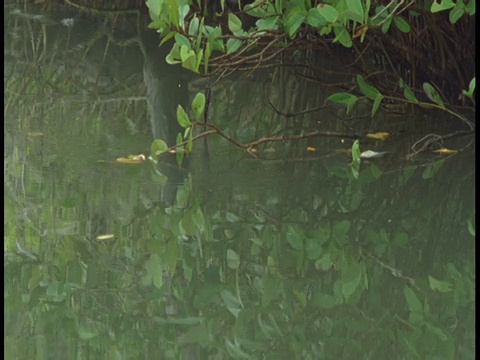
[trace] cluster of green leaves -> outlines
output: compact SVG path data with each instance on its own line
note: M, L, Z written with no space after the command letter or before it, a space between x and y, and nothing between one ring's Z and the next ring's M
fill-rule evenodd
M433 13L450 10L449 15L449 21L454 25L462 16L466 14L471 15L475 15L475 1L469 0L460 0L456 1L450 0L442 0L439 2L433 1L431 4L430 11Z
M176 115L178 124L185 129L183 133L178 133L176 140L175 151L177 158L179 166L182 162L185 154L191 153L193 146L193 130L194 124L190 119L184 108L180 105L178 105ZM206 96L202 93L197 93L191 104L192 111L196 122L202 121L202 116L205 108ZM155 163L157 163L159 159L159 155L168 151L169 147L163 139L154 139L151 145L150 152L150 156Z
M441 11L450 10L450 20L453 25L462 15L475 15L475 1L454 1L450 0L421 4L411 4L404 8L402 3L391 2L387 5L372 4L370 0L361 0L333 1L314 6L311 1L299 0L279 0L271 1L257 0L242 7L243 12L256 19L255 26L245 30L241 19L229 11L227 24L230 34L225 33L221 24L206 25L204 14L192 11L190 0L175 1L171 0L151 0L147 2L152 20L150 27L156 29L162 36L162 43L172 38L176 39L167 58L169 64L180 64L191 71L199 73L203 64L205 74L208 73L209 63L213 51L224 53L232 53L244 47L250 47L261 38L270 33L286 33L292 41L302 29L308 27L313 29L321 36L333 36L333 42L337 42L348 48L352 46L354 39L359 38L363 42L369 29L380 28L385 34L393 23L400 31L407 33L412 29L403 13L410 13L418 17L418 6L423 6L425 10L434 13ZM361 75L357 75L357 84L362 94L373 102L371 113L373 117L377 112L385 96L373 86L367 83ZM348 114L357 102L358 96L348 93L336 93L328 98L332 101L346 105ZM446 110L445 104L437 90L428 83L424 83L423 90L435 107ZM411 89L400 78L400 86L404 91L405 100L412 103L430 106L418 100ZM468 90L463 90L463 95L474 101L473 94L475 87L474 77ZM203 5L205 14L207 2L199 2L200 9ZM221 2L223 10L226 2Z
M453 115L461 117L460 115L452 112L447 108L439 92L428 82L423 83L423 90L426 96L431 102L420 101L409 86L401 79L399 79L399 86L403 91L404 99L394 98L385 96L375 87L367 83L361 74L356 76L357 84L362 94L368 99L373 101L371 116L374 117L380 107L383 99L388 98L410 103L426 107L433 107L447 111L452 113ZM347 114L350 113L357 102L360 98L354 94L342 92L338 92L329 96L328 99L333 102L347 106ZM468 97L474 102L473 94L475 89L475 77L470 81L468 91L463 89L462 94Z
M299 0L277 0L273 1L257 0L243 7L243 12L257 19L254 27L247 30L243 29L241 19L233 13L228 13L228 28L233 36L225 36L220 25L214 26L206 25L202 14L191 12L192 1L188 0L177 1L169 0L147 0L152 20L150 27L156 29L163 37L162 42L174 37L175 43L167 59L171 63L180 63L185 67L195 72L199 72L200 66L203 62L207 74L210 56L214 50L229 53L237 51L243 44L251 42L269 31L281 31L287 33L291 39L295 38L299 30L306 26L313 28L320 36L335 35L333 40L348 48L352 46L352 39L360 37L362 42L369 28L380 27L385 34L393 23L400 31L408 33L411 29L409 23L401 14L405 9L401 3L392 2L387 5L372 4L370 0L359 0L333 1L314 6L311 1ZM450 9L450 20L453 25L464 14L475 15L475 2L446 0L439 3L433 2L427 10L433 13ZM420 5L409 6L409 11L418 14L415 7ZM198 4L206 6L206 1ZM226 2L221 2L223 8Z

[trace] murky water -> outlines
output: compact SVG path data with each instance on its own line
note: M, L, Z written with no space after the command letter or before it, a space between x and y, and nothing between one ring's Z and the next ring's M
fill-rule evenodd
M474 358L474 227L474 139L467 136L450 139L444 145L459 152L450 155L429 153L409 161L405 160L415 142L429 133L451 133L457 121L408 112L398 115L384 112L370 120L367 106L348 115L324 99L335 90L292 74L291 68L237 74L220 81L212 90L208 120L238 142L249 143L262 137L302 134L318 131L343 134L390 133L386 141L361 138L361 150L389 151L385 157L362 161L358 178L353 177L350 150L353 140L347 136L319 136L290 141L276 141L258 145L252 154L215 134L195 141L192 154L178 167L174 154L161 157L160 163L118 164L115 159L141 153L148 155L154 137L174 145L178 127L175 116L178 103L188 109L195 93L204 90L207 80L163 63L167 49L157 49L158 37L145 29L144 17L88 17L59 10L45 15L34 8L17 10L5 5L4 190L4 300L5 357L11 359L234 359L411 359L422 358L465 359ZM329 66L330 79L340 69ZM62 20L74 18L73 27Z

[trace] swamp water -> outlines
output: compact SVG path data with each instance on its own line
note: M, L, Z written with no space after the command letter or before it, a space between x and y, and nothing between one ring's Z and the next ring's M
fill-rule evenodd
M161 159L160 163L118 164L115 158L147 152L154 137L174 144L176 107L181 102L187 110L195 93L204 89L205 81L165 64L155 48L157 38L138 25L136 15L122 28L111 17L76 17L74 23L62 22L64 14L30 13L5 6L4 151L4 334L6 359L415 359L419 358L464 359L474 358L474 245L474 139L467 137L452 139L446 146L460 151L453 155L430 154L412 161L404 160L414 142L430 132L448 133L452 122L409 112L399 115L381 113L371 120L367 109L348 115L325 100L334 90L295 75L287 68L230 76L213 87L208 120L237 141L248 143L262 137L318 131L367 133L390 132L389 139L361 141L361 150L389 151L388 156L362 161L358 179L351 175L351 138L321 137L265 143L253 155L215 134L194 142L193 152L179 168L174 157Z

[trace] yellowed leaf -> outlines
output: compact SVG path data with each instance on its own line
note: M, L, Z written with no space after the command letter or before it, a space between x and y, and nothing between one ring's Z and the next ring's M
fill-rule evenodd
M103 234L105 235L100 235L95 238L100 241L113 239L114 238L114 234Z
M447 154L454 154L458 152L458 150L454 150L446 148L440 148L442 149L433 150L432 152L436 153Z
M131 155L126 158L125 157L121 157L116 159L116 162L124 164L134 164L143 163L146 159L145 155L141 154L137 155Z
M386 140L390 135L390 133L386 132L378 132L376 133L370 133L365 136L368 138L378 140Z
M359 37L368 30L368 26L364 25L363 25L361 26L360 26L352 37L352 39L355 39Z
M315 152L317 149L314 147L309 146L305 149L309 152Z

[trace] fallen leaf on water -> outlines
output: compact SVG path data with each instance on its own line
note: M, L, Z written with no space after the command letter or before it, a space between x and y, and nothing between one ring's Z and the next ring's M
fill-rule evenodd
M146 159L145 155L141 154L137 155L131 155L126 158L122 157L116 159L116 162L124 164L134 164L143 163Z
M306 149L308 152L313 152L317 150L315 147L308 146Z
M454 154L458 152L458 150L454 150L446 148L440 148L442 149L433 150L432 152L436 153L447 154Z
M366 150L368 151L365 151L360 154L360 158L366 159L371 158L375 158L384 156L388 152L377 152L370 150Z
M378 132L376 133L370 133L365 136L368 138L378 140L386 140L390 135L390 133L386 132Z

